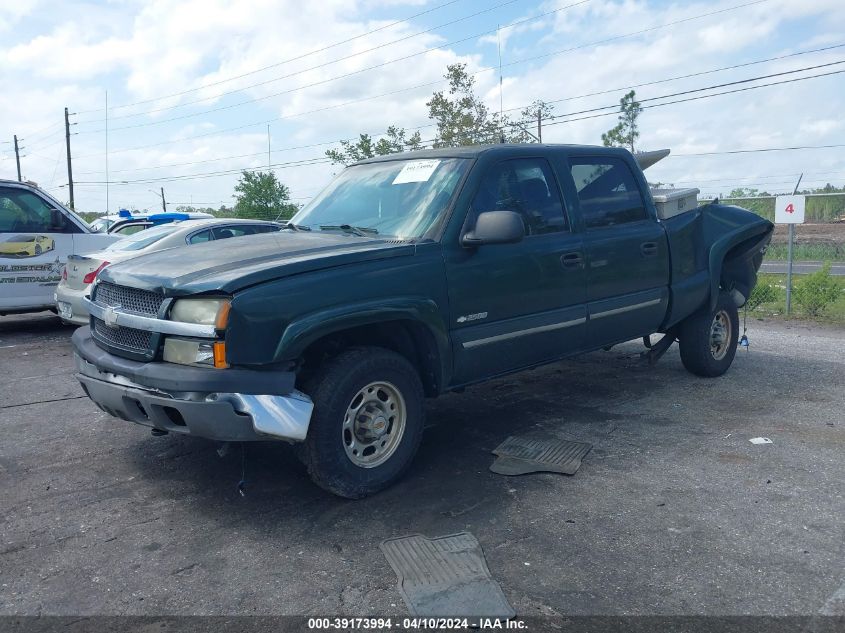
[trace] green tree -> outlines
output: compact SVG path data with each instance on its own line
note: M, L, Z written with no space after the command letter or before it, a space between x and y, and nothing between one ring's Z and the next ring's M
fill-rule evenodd
M368 158L405 151L410 151L422 149L421 137L419 130L406 139L406 129L394 126L389 126L384 136L375 141L369 134L360 134L357 143L346 140L340 141L340 147L326 151L326 156L331 159L332 163L347 165Z
M235 195L236 201L234 209L236 217L268 220L283 219L289 219L298 210L298 206L290 202L290 192L288 187L277 180L275 173L271 172L257 172L243 171L240 179L235 188Z
M506 120L500 121L498 115L491 115L485 104L474 92L475 79L466 72L466 64L452 64L447 66L447 70L444 76L449 82L449 90L435 92L426 105L429 109L429 117L437 124L437 131L433 146L437 148L442 147L454 147L498 143L503 135L508 141L508 134L503 132Z
M617 125L601 135L602 141L605 147L626 147L633 153L635 149L635 142L640 136L638 121L641 111L640 103L636 101L634 90L620 98L620 112Z
M453 64L448 66L444 77L449 81L449 88L445 91L434 92L426 105L429 109L429 118L437 124L437 132L432 146L436 148L498 143L502 140L513 143L531 143L537 141L536 134L538 112L544 121L552 118L553 106L538 99L522 111L518 120L512 122L509 117L490 112L479 96L474 93L475 79L467 73L465 64ZM360 160L386 154L422 149L423 145L419 130L407 138L405 128L390 126L384 136L377 140L368 134L360 134L357 141L342 140L339 147L326 151L326 156L335 164L347 165Z
M511 130L506 136L508 142L515 143L533 143L538 142L541 132L538 128L538 114L542 121L547 121L553 119L554 106L542 100L535 100L532 104L528 106L521 111L519 119L512 124L505 117L505 124Z
M742 187L732 189L729 195L722 199L729 204L731 200L737 198L743 199L734 203L767 219L773 220L775 203L774 199L769 197L767 192L762 192L755 188ZM759 196L760 200L752 200L744 198L754 198Z

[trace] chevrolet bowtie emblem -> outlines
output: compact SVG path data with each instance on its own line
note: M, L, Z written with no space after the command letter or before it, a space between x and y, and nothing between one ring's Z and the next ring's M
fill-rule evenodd
M103 319L106 325L112 328L117 328L117 317L118 313L117 311L120 306L110 306L105 309Z

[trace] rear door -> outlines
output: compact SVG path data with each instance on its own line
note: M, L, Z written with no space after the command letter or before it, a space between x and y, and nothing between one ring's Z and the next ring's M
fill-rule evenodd
M54 289L60 279L67 257L74 249L73 234L82 230L44 199L29 189L10 186L0 186L0 309L28 309L52 306Z
M585 279L581 236L573 232L563 205L558 184L545 158L521 158L501 161L489 166L473 199L463 233L471 229L479 211L510 210L522 215L526 231L525 239L515 244L487 245L471 249L454 244L445 250L454 352L454 383L460 384L559 357L584 345L585 315Z
M621 157L609 155L585 156L572 155L569 159L570 172L577 195L587 258L587 305L588 315L587 334L592 348L639 337L656 331L662 322L668 308L669 254L665 231L649 209L642 187L629 163Z

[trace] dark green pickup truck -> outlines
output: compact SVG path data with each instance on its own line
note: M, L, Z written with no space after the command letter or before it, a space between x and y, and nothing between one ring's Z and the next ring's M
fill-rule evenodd
M665 335L648 353L653 361L677 339L685 368L701 376L719 376L729 368L737 349L738 309L749 296L773 228L770 222L735 206L686 204L679 198L670 213L656 203L635 157L624 149L554 145L502 145L414 152L372 159L348 167L280 232L161 252L104 268L88 302L92 323L74 333L78 380L92 400L113 416L152 427L155 434L174 432L222 441L281 440L300 444L300 454L315 482L335 494L355 499L391 485L410 465L423 432L424 399L507 373L656 333Z

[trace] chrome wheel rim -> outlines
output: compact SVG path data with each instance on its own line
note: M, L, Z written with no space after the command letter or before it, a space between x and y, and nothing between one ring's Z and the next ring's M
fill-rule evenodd
M377 381L368 384L357 392L351 401L345 413L342 431L342 439L346 454L352 463L363 468L371 468L381 465L394 454L400 443L406 427L407 413L404 398L396 386L386 381Z
M710 330L710 349L712 357L716 360L720 360L724 358L728 352L732 331L731 333L732 325L729 316L726 311L722 310L714 315Z

